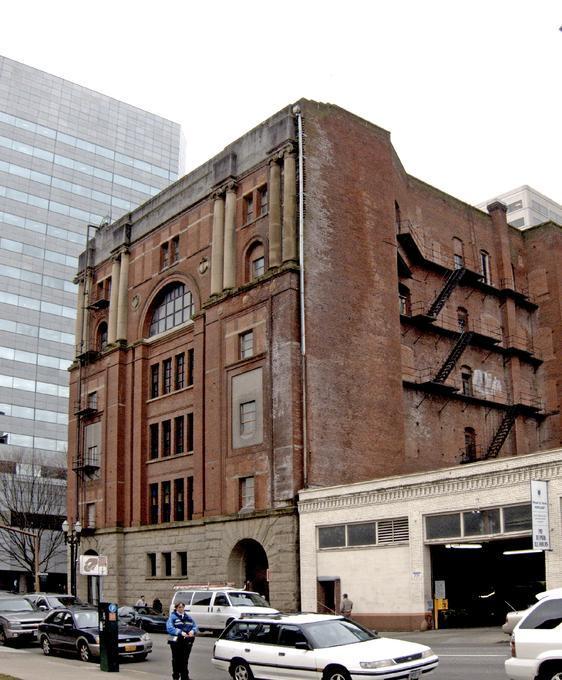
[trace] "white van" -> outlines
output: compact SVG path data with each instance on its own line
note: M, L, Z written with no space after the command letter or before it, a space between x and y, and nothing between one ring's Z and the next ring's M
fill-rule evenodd
M186 610L195 621L200 630L222 631L232 620L245 616L278 614L278 610L271 608L263 597L257 593L227 587L217 588L187 587L177 587L171 602L171 610L177 602L184 602Z

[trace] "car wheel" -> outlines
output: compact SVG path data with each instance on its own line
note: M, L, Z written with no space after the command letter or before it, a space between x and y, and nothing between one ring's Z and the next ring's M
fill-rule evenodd
M333 666L325 669L323 676L323 680L351 680L350 676L347 670L340 666Z
M562 670L556 670L558 671L550 670L543 674L539 675L540 680L562 680Z
M45 655L47 656L52 655L53 651L49 638L46 636L42 636L40 642L40 644L44 654Z
M230 668L230 674L233 680L253 680L253 675L251 670L249 666L243 661L237 660L239 661L233 661Z
M78 644L78 651L80 659L85 662L90 662L92 658L92 655L89 647L86 642L82 641Z

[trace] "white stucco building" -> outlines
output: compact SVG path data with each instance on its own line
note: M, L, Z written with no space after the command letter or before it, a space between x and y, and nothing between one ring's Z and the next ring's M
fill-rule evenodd
M492 460L432 472L393 477L349 485L302 491L299 495L302 611L324 611L338 608L341 594L347 592L354 603L353 618L380 630L418 629L432 607L436 588L444 587L449 608L439 625L482 625L502 622L509 607L519 608L529 604L540 589L562 586L561 542L562 450L558 449L510 459ZM548 481L550 552L532 552L530 483L532 479Z

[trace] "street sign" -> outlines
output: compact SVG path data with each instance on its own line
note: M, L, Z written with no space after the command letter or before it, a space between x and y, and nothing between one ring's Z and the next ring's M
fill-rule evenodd
M443 580L436 580L434 584L434 595L435 599L446 599L446 594L445 581Z
M531 485L532 532L533 548L541 550L550 550L549 510L548 505L548 487L546 481L532 480Z
M108 560L107 556L85 555L80 555L80 574L90 576L106 576L108 573Z

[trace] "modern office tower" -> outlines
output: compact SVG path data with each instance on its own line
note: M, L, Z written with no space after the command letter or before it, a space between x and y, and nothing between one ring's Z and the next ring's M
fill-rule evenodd
M92 237L98 225L112 221L148 200L176 179L181 165L180 125L63 79L0 56L0 443L0 457L5 471L22 472L33 458L46 468L66 467L68 404L68 368L75 353L74 342L77 286L73 282L78 267L78 254L84 250L88 226Z
M502 201L507 207L507 221L511 226L521 229L525 229L550 221L562 226L562 205L544 195L526 184L517 188L499 195L492 199ZM486 206L493 201L489 200L477 205L481 210L486 210Z

